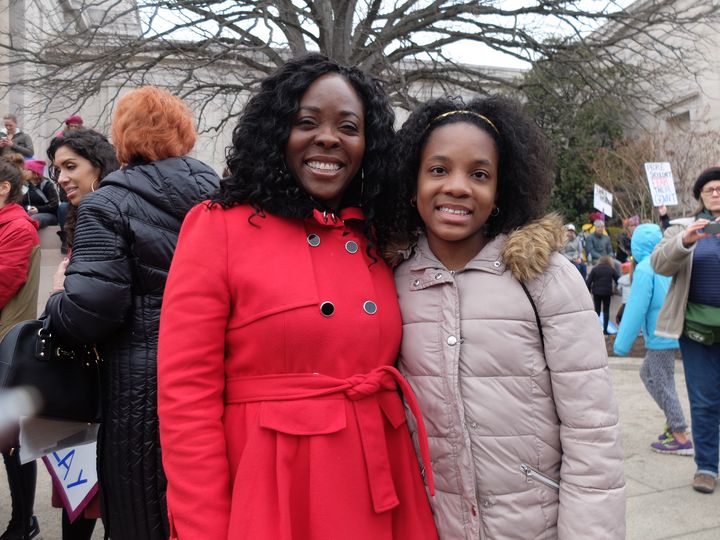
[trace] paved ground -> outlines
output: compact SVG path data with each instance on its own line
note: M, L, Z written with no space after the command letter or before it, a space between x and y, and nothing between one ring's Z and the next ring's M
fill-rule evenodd
M720 540L720 491L712 495L704 495L694 492L690 486L695 468L692 458L657 454L649 451L649 445L662 430L664 420L660 411L646 392L639 378L640 358L610 358L610 364L620 409L625 455L625 469L628 486L628 540L665 540L674 539L697 540ZM40 465L35 511L38 516L45 540L60 540L60 512L50 507L50 481L44 466ZM40 296L41 310L49 291L52 274L61 257L56 250L43 250L43 265ZM9 520L9 499L4 469L0 473L0 528ZM685 410L689 417L682 365L677 362L676 380ZM100 539L104 536L100 523L92 539Z

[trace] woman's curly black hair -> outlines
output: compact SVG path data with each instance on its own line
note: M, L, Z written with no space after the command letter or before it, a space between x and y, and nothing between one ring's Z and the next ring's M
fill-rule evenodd
M424 226L417 209L411 205L411 198L416 195L420 157L424 146L430 134L438 127L457 122L469 122L481 129L493 138L499 157L496 204L500 214L488 219L485 228L486 235L490 237L509 232L543 215L546 211L554 181L554 161L546 138L538 126L522 109L518 102L502 96L494 96L475 100L465 104L461 98L440 98L427 102L414 111L397 134L394 154L399 160L396 168L400 191L396 204L397 229L401 230L400 244L413 243ZM454 114L440 118L444 113L463 110L472 111L489 119L497 131L486 121L472 114Z
M358 205L365 211L365 233L380 244L386 236L390 218L378 210L386 191L393 136L394 113L387 96L378 81L356 68L344 66L321 54L311 54L290 61L262 81L259 91L248 101L233 132L233 145L228 149L227 160L229 176L223 179L213 202L225 208L241 204L251 204L258 213L266 212L285 217L306 218L315 208L326 209L322 201L314 200L287 170L284 155L292 124L299 107L299 103L306 90L317 78L330 73L337 73L346 79L358 93L364 107L365 150L361 170L353 181L344 195L341 206Z

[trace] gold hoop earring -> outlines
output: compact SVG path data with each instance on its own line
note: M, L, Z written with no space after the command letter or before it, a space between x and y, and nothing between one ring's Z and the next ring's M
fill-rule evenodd
M94 180L91 185L91 192L95 192L95 184L97 181L98 180Z

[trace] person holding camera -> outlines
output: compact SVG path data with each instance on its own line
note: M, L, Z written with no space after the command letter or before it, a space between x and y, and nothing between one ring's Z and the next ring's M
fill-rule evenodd
M3 118L4 132L0 134L0 156L4 156L11 153L20 153L26 158L31 158L34 152L34 148L31 138L27 134L20 131L17 126L17 119L15 115L11 114L6 114Z
M702 172L693 186L693 194L700 204L695 221L686 226L676 225L667 229L651 257L652 269L660 275L672 276L672 281L664 304L658 316L655 336L678 339L682 354L691 413L692 434L695 445L695 460L697 467L692 487L700 493L711 493L715 491L718 476L720 416L720 277L717 271L720 253L720 167L711 167Z

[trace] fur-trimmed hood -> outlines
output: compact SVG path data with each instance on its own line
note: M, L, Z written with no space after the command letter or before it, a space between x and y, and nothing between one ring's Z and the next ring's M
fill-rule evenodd
M517 280L525 282L535 278L547 268L552 253L561 249L566 239L562 220L558 214L552 213L531 222L507 235L500 235L491 241L479 256L484 259L493 260L500 259L505 267L509 268ZM427 262L436 259L427 246L424 238L419 244L411 247L395 245L388 250L388 259L393 267L412 257L413 252L420 250Z
M507 241L502 252L502 258L506 265L517 279L523 283L536 277L547 268L550 255L564 246L566 239L566 235L563 229L563 221L557 213L551 213L520 228L508 235Z

